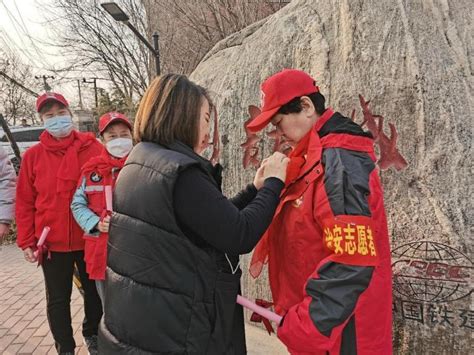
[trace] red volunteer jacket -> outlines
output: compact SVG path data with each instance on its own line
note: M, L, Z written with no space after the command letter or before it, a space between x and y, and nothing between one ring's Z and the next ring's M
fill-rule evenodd
M48 225L51 229L46 240L49 250L60 252L84 250L83 232L74 219L70 210L70 206L82 165L94 156L100 153L102 146L91 133L81 133L74 130L70 136L58 141L46 131L40 136L40 143L30 148L24 153L18 179L16 199L17 245L22 249L29 247L35 248L38 239L44 227Z
M253 275L258 274L263 264L267 261L272 294L276 312L285 317L277 333L292 354L391 354L391 275L389 242L382 190L375 162L373 139L356 124L347 118L328 110L317 122L310 136L306 160L297 178L287 185L271 226L257 247L253 257L251 271Z

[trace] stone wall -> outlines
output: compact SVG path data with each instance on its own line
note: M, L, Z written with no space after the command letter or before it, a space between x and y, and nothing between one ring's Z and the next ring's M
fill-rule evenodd
M225 168L224 189L230 196L252 180L253 170L243 171L240 145L245 139L243 124L248 117L247 106L260 103L259 84L268 76L284 68L303 69L315 77L330 106L348 116L355 107L360 121L361 113L357 95L370 99L373 111L395 124L399 133L399 149L410 165L401 172L390 170L381 172L385 190L385 200L391 234L394 280L394 346L399 354L465 354L469 352L473 324L472 287L472 184L473 42L473 3L468 0L409 0L295 0L277 13L218 43L194 71L191 78L214 92L220 117L223 146L221 160ZM243 279L244 293L250 297L270 298L265 276L254 282L246 273ZM264 154L268 154L271 142L266 140L260 144ZM245 257L242 263L247 270L249 257Z

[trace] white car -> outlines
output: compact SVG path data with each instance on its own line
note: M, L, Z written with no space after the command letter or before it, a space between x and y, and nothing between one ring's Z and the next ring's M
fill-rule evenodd
M43 126L31 126L29 127L11 127L10 130L19 148L21 155L27 149L32 146L39 142L39 137L45 129ZM18 173L19 163L14 153L10 143L3 129L0 129L0 143L7 153L15 168Z

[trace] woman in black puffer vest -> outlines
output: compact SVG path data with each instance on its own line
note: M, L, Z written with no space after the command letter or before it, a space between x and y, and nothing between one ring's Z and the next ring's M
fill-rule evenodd
M154 80L142 98L135 122L135 138L137 142L119 176L114 193L114 213L112 217L109 241L104 313L99 336L99 350L101 354L246 354L243 309L235 302L240 289L239 255L250 252L270 223L278 203L286 173L287 158L278 152L266 160L257 172L254 182L231 200L221 194L221 169L199 155L208 146L212 103L206 91L182 75L168 74Z

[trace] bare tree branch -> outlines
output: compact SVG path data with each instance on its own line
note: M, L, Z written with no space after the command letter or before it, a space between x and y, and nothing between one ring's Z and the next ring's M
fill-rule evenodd
M114 21L101 7L98 0L58 0L46 10L46 18L56 19L52 30L54 34L53 44L66 59L68 63L62 68L57 69L56 72L63 73L87 70L92 73L99 72L104 72L119 95L123 95L124 99L132 105L143 93L153 75L149 65L151 56L148 50L134 35L130 30L123 25ZM129 0L122 0L120 5L140 32L146 33L148 27L145 19L145 10L139 1Z
M141 0L145 10L150 32L157 30L160 34L160 42L162 58L162 64L165 71L178 72L188 74L192 72L204 55L220 40L235 32L239 31L249 25L274 13L283 5L261 0L246 1L242 0Z
M25 119L32 123L36 123L36 117L34 107L35 97L7 79L2 76L0 78L0 111L4 116L8 123L12 125L17 125L20 119ZM19 83L28 88L35 90L37 89L31 70L31 68L21 62L18 56L13 53L6 53L0 50L0 56L3 60L0 64L0 70Z

